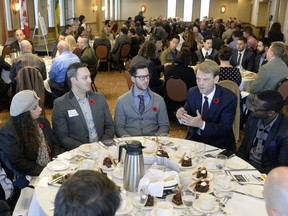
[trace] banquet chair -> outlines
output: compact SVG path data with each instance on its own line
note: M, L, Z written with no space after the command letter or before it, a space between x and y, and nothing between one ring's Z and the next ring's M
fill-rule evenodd
M236 144L237 144L239 140L240 122L240 90L237 84L234 82L230 80L225 80L221 81L217 84L228 89L234 93L237 97L237 103L236 112L233 124L233 128L235 139Z
M172 118L171 114L175 115L175 113L178 109L184 105L187 97L187 91L188 91L186 83L181 79L177 77L173 76L170 76L165 82L165 90L164 96L165 94L165 99L167 107L167 110L170 118L171 116ZM177 88L177 92L176 90Z
M16 89L16 93L23 90L34 90L37 94L40 99L39 104L39 105L42 109L43 114L45 115L45 91L43 79L39 70L36 68L28 66L27 66L25 67L24 67L17 72L16 81L17 85Z
M287 107L288 105L288 78L286 78L281 81L276 89L281 95L283 98L284 103Z
M6 55L9 55L10 57L10 45L5 45L2 51L2 58L4 59Z
M96 45L95 52L96 58L98 59L97 64L97 68L99 68L101 62L107 62L108 66L108 72L110 72L110 62L108 58L109 52L108 47L105 45L98 45L97 47Z
M119 71L121 74L121 66L120 66L121 64L119 63L123 62L124 66L125 69L125 65L124 63L129 60L131 45L127 43L126 43L122 45L120 49L120 53L119 57L117 61L118 69L119 67Z
M131 79L131 73L130 75L129 71L125 70L124 73L128 88L130 90L133 85L133 83Z

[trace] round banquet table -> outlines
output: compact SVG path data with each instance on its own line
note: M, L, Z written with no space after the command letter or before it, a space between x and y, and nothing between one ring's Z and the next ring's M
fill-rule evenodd
M40 183L36 184L28 215L35 216L35 215L39 216L46 215L52 216L53 214L54 199L59 187L51 185L47 186L47 179L52 178L50 176L60 171L51 171L46 166L39 177L41 183L46 181L46 185L40 185ZM238 216L245 216L249 215L258 216L263 216L267 215L264 200L250 195L233 192L233 198L226 203L225 211L229 212L229 215ZM179 157L176 150L169 147L165 147L169 155L169 161L174 164L174 171L180 172ZM176 138L170 138L170 140L173 144L173 146L188 146L203 145L202 143ZM234 156L227 160L227 163L241 164L245 164L245 168L243 172L248 169L256 171L252 166L236 156ZM108 156L108 148L101 143L94 143L101 147L101 153L97 161L100 167L101 167L104 157ZM146 170L154 163L155 153L151 154L147 154L143 151L145 168ZM206 145L206 151L203 158L205 159L205 154L210 154L215 155L222 151L212 146ZM112 171L105 171L108 175L117 185L122 186L122 181L112 175ZM245 188L248 185L241 185L234 181L234 182L236 191L245 192ZM145 145L145 140L149 139L154 137L132 137L133 140L139 140ZM76 168L76 164L71 164L67 170L61 171L61 173L68 173ZM151 210L142 210L142 215L152 215ZM70 151L69 154L77 154L80 152L78 148ZM210 214L212 216L223 215L219 210ZM125 213L124 215L128 215L136 209L133 205L133 210ZM176 215L181 215L182 209L176 209L179 213ZM129 191L127 197L131 197L129 194L134 195L136 194ZM194 168L194 170L199 166L204 164L200 164ZM229 170L226 165L225 170ZM194 159L192 159L192 163L194 163ZM120 213L115 215L121 215Z

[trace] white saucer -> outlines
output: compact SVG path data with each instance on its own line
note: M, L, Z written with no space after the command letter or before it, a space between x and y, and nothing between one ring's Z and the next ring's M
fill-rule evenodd
M167 196L166 197L166 201L171 202L173 206L173 208L180 209L184 209L185 207L185 205L184 204L178 205L176 205L173 201L172 203L173 196L176 194L171 194Z
M209 182L209 190L206 192L199 192L195 190L195 185L191 187L189 184L188 188L189 190L194 192L194 191L198 194L210 193L213 192L213 185L212 187L211 182Z
M94 145L90 144L84 144L80 146L79 147L78 149L82 152L85 153L90 153L92 148Z
M137 199L134 199L134 200L133 204L137 207L138 207L144 210L149 210L153 209L156 205L156 197L154 197L154 205L152 206L144 206L145 203L143 203L143 204L138 202Z
M228 160L226 164L226 168L227 167L231 169L245 169L247 167L247 163L241 161L229 160Z
M47 164L47 168L52 171L58 171L67 170L65 169L69 168L70 164L67 162L63 160L56 160L52 161Z
M113 177L114 177L120 180L123 180L123 173L120 172L119 169L115 169L112 173Z
M116 215L116 216L119 215L117 216L122 215L126 215L131 212L133 208L133 204L131 200L127 200L127 203L126 208L125 208L121 210L117 210Z
M151 216L157 216L157 207L154 207L150 213ZM172 211L172 215L174 216L178 216L177 210L173 209Z
M104 171L112 171L116 168L113 166L113 163L110 168L104 165L101 165L101 169Z
M180 161L180 165L179 165L181 170L193 169L197 164L196 163L192 161L192 165L193 166L185 167L181 165L181 163Z
M255 185L246 185L244 189L246 193L252 196L263 199L264 198L262 193L263 189L263 186Z
M152 154L156 152L156 148L152 150L149 150L145 148L141 150L143 151L143 152L147 154Z
M58 191L53 191L50 195L49 197L51 202L54 203L56 196Z
M214 204L214 205L213 209L209 210L204 210L200 208L200 200L198 199L194 201L193 204L193 208L200 212L205 213L213 213L217 211L218 211L219 207L219 205L216 201Z
M213 174L211 172L207 171L207 177L202 180L206 180L211 181L213 178ZM195 180L199 180L198 179L196 176L197 174L193 175L192 174L192 178L194 178ZM193 172L196 171L195 169Z

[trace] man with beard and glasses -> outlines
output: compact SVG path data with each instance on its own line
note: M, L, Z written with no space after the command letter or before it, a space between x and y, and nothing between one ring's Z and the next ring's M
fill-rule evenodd
M254 70L257 74L258 72L260 67L268 62L266 57L267 55L268 50L270 46L270 40L267 38L262 38L260 39L259 39L257 47L257 54L255 58L255 66Z
M283 106L283 99L280 93L274 90L267 90L255 95L252 104L251 113L247 121L245 129L245 135L241 145L237 153L237 155L248 162L256 168L262 173L268 173L272 169L279 166L288 166L288 118L283 115L281 111Z
M131 79L134 84L130 90L130 91L119 97L116 104L114 118L116 133L117 137L120 137L124 135L139 136L154 136L155 134L168 133L170 127L165 103L162 97L155 93L150 90L149 85L149 72L146 64L142 63L138 63L131 66L129 71L131 75Z

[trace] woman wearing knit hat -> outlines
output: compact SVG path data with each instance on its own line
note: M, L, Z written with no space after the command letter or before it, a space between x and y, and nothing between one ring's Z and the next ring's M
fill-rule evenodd
M52 156L54 156L58 153L60 153L60 149L53 145L56 141L52 130L48 121L45 117L40 117L42 109L39 106L39 98L35 92L30 90L24 90L19 92L13 97L10 108L10 113L11 117L1 129L0 132L0 149L2 166L7 166L8 169L13 172L14 187L21 189L27 185L26 175L38 176L50 160Z

